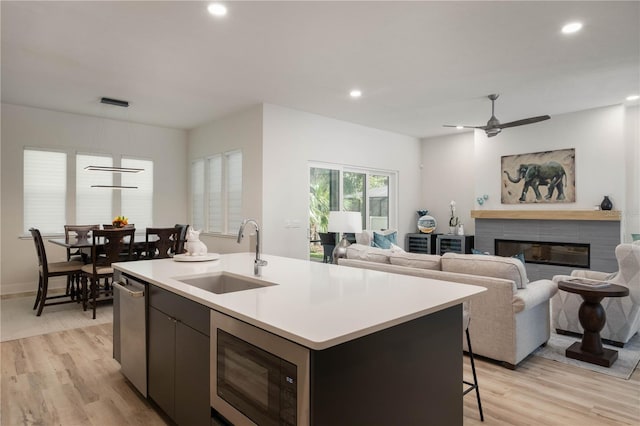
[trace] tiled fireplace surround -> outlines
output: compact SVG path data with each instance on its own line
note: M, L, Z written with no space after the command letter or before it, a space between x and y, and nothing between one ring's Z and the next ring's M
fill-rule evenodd
M609 218L601 219L602 212L594 213L594 219L584 218L578 215L578 219L566 219L567 215L558 214L564 219L552 219L553 215L539 214L545 219L536 219L537 214L521 215L505 214L506 218L496 211L491 215L479 210L477 215L472 215L475 219L475 248L484 252L494 253L494 239L529 241L576 243L590 244L590 270L613 272L617 270L617 263L614 252L620 241L620 221ZM573 267L540 264L526 263L527 275L529 280L550 279L555 275L569 275ZM530 217L532 218L511 218L514 216Z

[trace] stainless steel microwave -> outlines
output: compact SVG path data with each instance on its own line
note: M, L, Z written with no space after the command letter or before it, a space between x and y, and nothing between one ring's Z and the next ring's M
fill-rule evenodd
M309 349L242 321L212 310L211 315L211 405L215 413L220 415L227 421L237 426L252 425L268 426L273 425L309 425Z

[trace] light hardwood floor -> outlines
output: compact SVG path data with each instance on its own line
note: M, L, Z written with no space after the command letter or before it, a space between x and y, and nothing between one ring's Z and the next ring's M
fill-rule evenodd
M164 421L121 375L117 362L112 359L112 324L104 324L1 343L1 384L0 425L25 425L165 425ZM464 425L558 425L569 426L614 425L640 425L640 370L636 369L630 380L623 380L537 357L530 357L514 372L491 362L476 360L485 417L485 423L480 422L474 393L470 393L464 399ZM464 362L465 377L471 378L470 368L466 356Z

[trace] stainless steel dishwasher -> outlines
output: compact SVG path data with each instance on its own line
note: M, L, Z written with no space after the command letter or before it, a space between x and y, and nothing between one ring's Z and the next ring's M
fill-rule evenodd
M119 273L113 284L115 293L114 302L114 314L118 318L114 318L114 357L118 358L115 354L118 353L122 374L134 385L143 396L147 398L147 368L146 345L146 304L145 299L146 287L145 283Z

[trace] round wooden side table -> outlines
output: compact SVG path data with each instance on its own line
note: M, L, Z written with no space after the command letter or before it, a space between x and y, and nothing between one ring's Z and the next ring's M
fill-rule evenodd
M568 281L559 281L558 288L562 290L580 295L583 301L579 309L579 320L584 330L582 341L573 343L570 347L566 349L565 355L569 358L575 359L606 367L610 367L618 359L618 351L609 349L603 348L600 333L606 323L606 315L604 309L600 303L604 297L623 297L629 295L629 289L623 286L612 284L600 287L595 287Z

